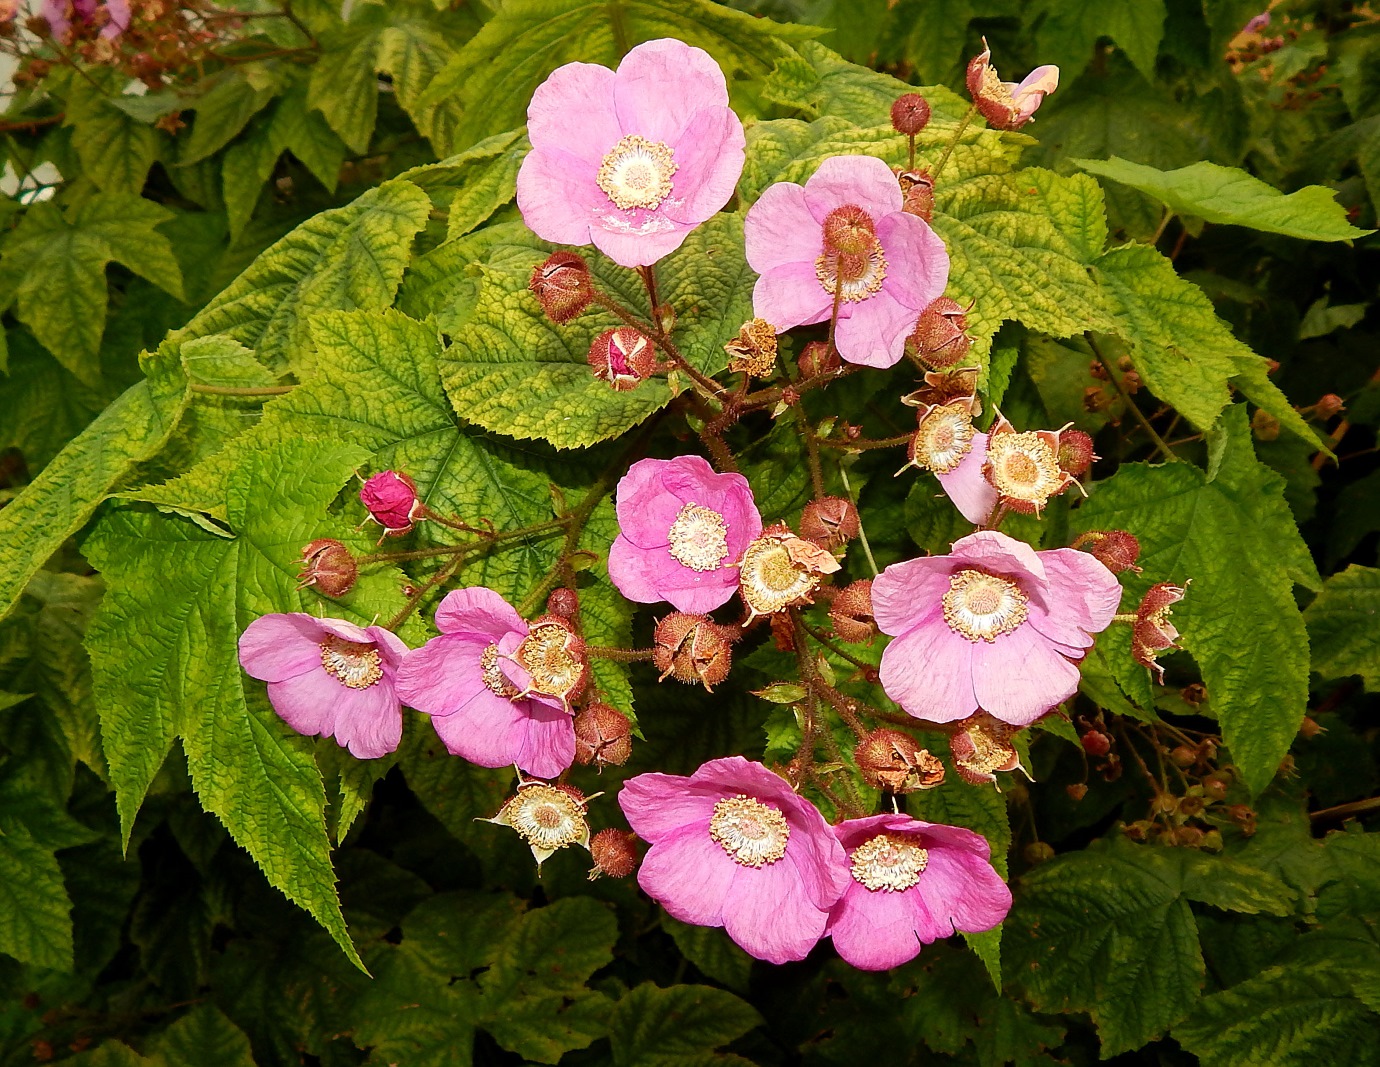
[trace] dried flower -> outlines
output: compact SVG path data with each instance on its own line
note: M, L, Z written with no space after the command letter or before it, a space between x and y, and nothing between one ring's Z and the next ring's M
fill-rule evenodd
M1046 96L1057 89L1060 69L1052 64L1038 67L1019 83L1002 82L990 62L991 52L984 37L984 50L969 62L966 75L967 87L980 113L993 129L1014 130L1031 120Z
M789 607L807 602L823 576L838 571L841 567L833 555L812 542L796 536L782 523L768 528L745 549L739 568L740 595L749 609L749 619L762 615L769 615Z
M933 788L943 783L945 775L943 763L924 748L911 736L896 730L881 728L872 731L861 739L855 749L854 758L860 773L867 784L896 793L903 793Z
M352 553L341 541L330 539L315 539L303 547L301 561L305 568L298 574L298 588L314 587L323 595L334 598L343 596L352 589L357 578L358 568Z
M585 813L586 798L571 786L556 786L541 782L526 781L519 784L516 794L507 801L495 817L484 821L512 828L530 847L538 867L559 849L573 844L590 849L590 831Z
M1017 730L982 711L975 715L959 723L956 732L950 737L950 750L959 776L970 785L997 784L996 774L1022 770L1019 753L1009 740Z
M764 319L755 318L743 324L737 336L723 346L730 356L729 370L748 374L753 377L764 378L770 375L775 365L778 347L775 328Z
M1178 647L1179 632L1170 621L1172 606L1182 600L1187 588L1168 582L1160 582L1149 589L1138 607L1132 633L1132 654L1136 662L1154 672L1159 683L1163 684L1164 673L1156 658L1161 652Z
M662 672L659 681L670 676L681 682L702 684L709 691L727 677L731 664L732 629L715 623L707 615L676 612L659 621L654 634L653 663Z

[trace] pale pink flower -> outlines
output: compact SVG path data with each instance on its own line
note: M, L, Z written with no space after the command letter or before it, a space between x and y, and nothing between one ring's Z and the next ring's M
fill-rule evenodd
M728 92L722 71L706 52L670 38L638 44L625 55L616 72L596 64L570 63L556 69L536 91L528 108L528 134L533 147L522 164L517 181L517 202L527 226L545 240L568 245L591 244L625 268L649 265L677 249L691 231L718 212L730 199L744 163L745 138L741 122L728 106Z
M824 934L830 910L847 887L848 871L844 852L817 809L794 792L788 783L759 764L734 756L705 763L690 777L653 773L642 774L626 782L618 799L631 828L652 846L637 873L640 886L678 921L705 926L720 926L750 955L776 963L803 959Z
M879 674L885 691L912 716L940 723L962 720L982 709L1003 722L1018 726L1030 724L1076 691L1079 675L1077 664L1115 615L1122 590L1114 575L1092 555L1068 548L1037 552L1025 543L996 531L980 531L956 541L949 555L925 557L891 565L872 583L873 610L879 629L895 638L883 653Z
M100 32L101 37L110 39L118 36L128 28L130 19L130 9L128 0L107 0L103 5L94 0L44 0L39 13L48 23L54 37L61 42L67 42L74 23L83 26L94 22L100 9L105 8L106 20Z
M1240 32L1244 34L1260 33L1270 26L1271 20L1271 13L1267 10L1254 16L1245 24Z
M533 629L504 598L488 588L474 587L449 592L438 605L435 620L441 635L408 654L397 677L397 691L405 703L431 716L433 726L448 751L483 767L514 765L537 777L555 778L575 760L575 734L568 702L548 691L538 693L532 686L549 680L535 679L520 663L524 643ZM555 661L550 666L575 673L582 669L571 655L569 664Z
M984 474L987 458L989 434L974 430L970 449L952 470L935 472L941 486L952 502L967 520L977 525L984 525L993 515L998 499L998 492Z
M1015 130L1030 121L1046 96L1058 89L1059 69L1056 65L1043 65L1036 68L1019 83L1003 82L990 62L991 54L990 48L983 37L984 50L969 62L966 73L966 81L970 94L980 113L992 128L1004 130Z
M902 814L884 814L844 822L832 828L846 854L849 877L846 890L830 912L828 931L841 958L863 970L886 970L910 961L927 945L957 932L974 933L989 930L1003 921L1013 902L1009 889L991 865L989 844L983 836L966 829L923 822Z
M302 612L265 615L251 622L239 639L239 659L244 670L252 677L267 682L267 696L278 715L297 732L309 736L331 737L358 758L376 758L395 750L400 741L402 725L401 704L395 688L399 668L408 650L402 639L380 626L361 627L340 619L318 618Z
M889 368L902 357L907 336L916 328L922 310L943 293L948 280L949 258L943 242L920 217L902 212L903 196L893 172L882 160L868 156L849 155L827 158L803 187L787 181L770 186L750 209L745 220L746 257L759 276L754 289L754 315L773 324L779 334L793 327L830 320L837 289L842 288L836 339L839 354L850 363Z
M611 580L626 598L641 603L669 602L682 612L705 614L732 598L739 584L738 564L747 546L762 533L763 525L746 478L735 473L717 474L703 457L688 455L669 460L645 459L634 463L617 487L616 510L620 532L610 549L608 565Z

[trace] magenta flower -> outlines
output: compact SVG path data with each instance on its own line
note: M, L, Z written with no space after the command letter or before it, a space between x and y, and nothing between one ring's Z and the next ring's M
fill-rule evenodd
M1036 68L1019 83L1002 82L996 70L991 64L991 50L983 37L984 51L969 61L966 73L966 84L979 112L993 129L1015 130L1031 120L1046 96L1058 89L1059 69L1056 65L1043 65Z
M940 723L962 720L982 709L1001 721L1018 727L1030 724L1075 692L1080 675L1077 667L1096 635L1112 622L1122 591L1114 575L1091 555L1069 548L1037 552L1025 543L995 531L979 531L955 542L949 555L925 557L891 565L872 583L873 610L879 629L895 638L883 653L879 672L884 690L912 716Z
M648 772L626 781L618 799L631 828L651 845L637 876L641 887L678 921L705 926L722 926L730 937L751 955L775 963L803 959L825 932L830 910L848 886L847 862L842 849L818 811L791 789L790 785L760 764L735 756L704 763L691 777Z
M831 913L827 931L842 959L863 970L884 970L901 965L918 955L922 946L959 932L974 933L991 929L1003 921L1012 904L1011 892L989 862L990 848L984 836L962 828L921 822L903 814L883 814L841 823L832 829L847 855L848 884Z
M1254 16L1245 24L1240 32L1244 34L1260 33L1270 26L1271 20L1271 13L1267 10Z
M398 674L397 691L405 703L431 716L434 728L449 752L484 767L516 765L523 771L542 778L555 778L572 764L575 753L575 733L567 699L553 693L571 694L583 680L584 665L559 639L543 648L548 655L537 678L522 666L529 636L545 644L544 623L530 627L501 595L480 586L448 592L436 610L435 623L442 634L408 655Z
M99 36L109 39L117 37L127 29L130 21L129 0L107 0L103 5L94 0L44 0L40 12L57 40L66 43L73 25L89 25L97 19L99 10L104 8L106 19Z
M344 620L316 617L303 613L268 614L253 621L239 638L239 663L251 677L267 682L267 695L276 712L294 730L308 736L332 737L358 758L376 758L395 750L400 741L402 725L401 705L396 690L397 672L408 650L402 639L380 626L361 627Z
M385 534L402 534L411 530L423 511L414 482L409 477L390 470L386 470L374 475L364 482L359 495L371 518L384 528Z
M745 138L741 123L729 107L725 76L707 52L670 38L638 44L624 57L616 72L596 64L572 63L557 68L535 92L528 109L528 134L533 147L522 164L517 181L517 203L527 226L546 241L572 245L592 244L625 268L649 265L677 249L691 231L719 211L732 195L744 162Z
M706 613L729 601L739 585L738 564L747 546L762 533L762 521L746 479L738 474L717 474L703 457L688 455L669 460L643 459L633 465L617 486L616 509L620 532L610 549L608 563L610 578L624 596L638 603L669 602L681 612Z
M949 272L949 258L942 241L921 218L902 211L903 195L892 170L878 158L851 155L827 158L803 187L785 182L770 186L748 212L745 222L746 257L760 276L754 288L754 315L773 324L779 333L796 326L830 320L837 291L841 288L836 342L841 357L851 363L889 368L902 357L906 338L915 328L923 309L944 292Z

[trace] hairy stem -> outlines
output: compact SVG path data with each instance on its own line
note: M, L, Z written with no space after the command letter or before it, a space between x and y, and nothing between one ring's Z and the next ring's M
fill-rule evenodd
M932 179L936 184L939 178L948 162L953 151L977 112L977 104L973 103L965 114L958 126L952 139L946 148L932 175Z
M1124 402L1127 408L1151 438L1157 449L1168 462L1181 462L1180 459L1160 436L1145 415L1133 401L1121 382L1116 370L1102 352L1090 331L1085 331L1084 336L1094 356L1106 371L1111 383Z

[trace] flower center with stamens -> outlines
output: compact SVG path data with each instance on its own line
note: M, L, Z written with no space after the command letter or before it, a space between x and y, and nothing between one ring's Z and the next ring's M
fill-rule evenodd
M950 576L950 589L942 597L943 618L952 631L971 641L984 640L990 642L1017 629L1026 620L1028 598L1013 581L968 568Z
M358 690L367 689L381 680L383 676L380 653L374 644L351 642L334 635L329 635L319 644L322 667L327 673L348 688Z
M709 835L734 862L747 867L758 868L775 863L784 857L790 832L785 816L777 809L757 800L741 795L722 799L715 803L709 827Z
M768 536L753 541L745 551L740 564L740 594L755 614L769 615L779 611L809 594L818 586L820 579L818 574L800 566L792 557L788 547L779 538Z
M582 807L571 795L560 789L542 784L523 786L505 805L498 818L511 826L530 846L552 851L581 841L589 831Z
M716 570L728 556L727 527L723 516L711 509L697 504L684 504L670 527L668 535L671 556L682 565L699 572Z
M863 251L853 252L825 250L816 260L816 276L824 290L832 296L838 294L842 302L862 302L880 291L887 274L887 265L880 241L875 236L869 238L869 242Z
M928 851L900 834L883 833L872 838L852 851L850 858L851 873L855 881L871 891L897 892L906 890L916 885L928 862Z
M585 665L572 646L577 639L569 629L556 623L539 623L533 626L514 654L514 658L532 677L531 689L547 695L563 698L578 687L583 677Z
M948 473L955 469L972 449L974 440L974 429L968 404L954 404L933 408L920 420L914 439L914 462L936 473Z
M480 664L481 676L486 687L494 694L511 699L519 694L520 690L511 684L501 670L499 663L498 644L491 644L486 647L481 655Z
M656 209L672 192L672 177L678 169L670 147L660 141L650 141L636 134L623 136L604 157L596 176L596 183L619 209Z
M982 71L980 91L981 95L998 104L1009 107L1014 111L1017 109L1008 84L1003 82L995 68L990 65L985 65Z
M1055 451L1034 432L996 434L989 440L988 461L991 482L1002 496L1039 507L1068 483L1059 465Z

